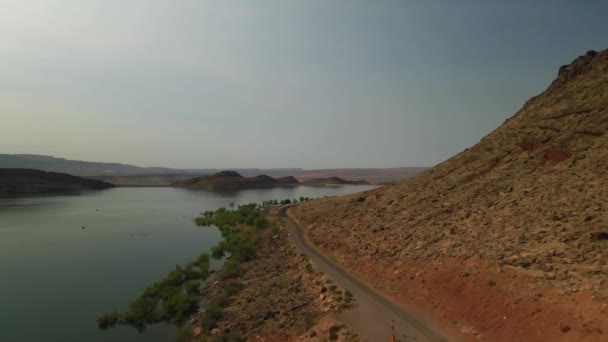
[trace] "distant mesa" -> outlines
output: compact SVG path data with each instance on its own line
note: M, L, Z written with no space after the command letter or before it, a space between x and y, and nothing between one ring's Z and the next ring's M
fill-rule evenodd
M304 185L318 186L335 185L369 185L369 183L365 181L359 180L347 180L337 177L330 177L326 178L314 178L303 182Z
M182 181L175 182L172 186L188 188L214 190L228 190L251 189L257 189L270 188L280 186L298 185L299 183L294 177L292 181L286 178L278 179L265 175L261 175L247 178L234 171L222 171L211 175L189 179Z
M335 177L311 179L303 183L299 182L295 177L290 176L279 178L274 178L267 175L260 175L252 177L245 177L234 171L223 171L211 175L184 180L173 183L173 186L188 188L214 190L262 189L267 188L304 185L311 186L346 185L365 185L370 183L363 181L350 181Z
M87 190L100 190L115 187L112 184L101 181L78 177L63 173L49 172L31 169L9 168L2 168L0 171L0 197L8 197L35 194L54 193Z
M292 176L289 176L285 177L277 178L277 181L282 184L297 184L301 183L294 177Z

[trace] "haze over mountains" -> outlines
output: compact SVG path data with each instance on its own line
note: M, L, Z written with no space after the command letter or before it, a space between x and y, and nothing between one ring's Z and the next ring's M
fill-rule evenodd
M204 176L223 171L223 169L182 169L163 167L142 167L118 163L92 162L79 161L40 155L22 154L0 154L0 168L22 168L46 171L67 173L105 181L113 184L127 186L167 186L173 183L191 178ZM361 180L376 184L386 182L390 182L408 178L427 169L420 167L400 167L399 168L334 169L308 170L300 168L274 168L270 169L244 168L230 169L247 177L251 177L264 174L274 177L283 177L292 176L304 181L319 178L339 177L348 180Z
M608 329L608 316L606 312L608 261L608 101L608 49L600 52L591 51L559 69L557 79L542 93L526 102L522 109L477 144L443 163L407 181L350 196L317 200L294 207L294 214L307 229L311 240L337 260L398 300L430 310L466 334L491 341L602 341Z
M80 161L41 155L21 154L0 154L0 168L22 168L37 169L45 171L62 172L86 176L87 175L138 175L161 174L194 173L209 173L221 171L221 169L182 169L163 167L142 167L126 164L117 163L95 162ZM273 169L280 172L300 171L303 169ZM244 170L248 170L252 172L260 169L238 169L239 171Z

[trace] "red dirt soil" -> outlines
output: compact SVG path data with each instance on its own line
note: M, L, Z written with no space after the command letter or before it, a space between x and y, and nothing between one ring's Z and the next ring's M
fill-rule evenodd
M606 337L603 333L608 327L608 308L606 302L597 300L589 291L582 291L568 296L562 291L551 288L534 286L527 276L507 267L491 266L480 260L459 260L454 259L421 265L403 265L391 269L387 269L370 260L361 260L354 265L354 270L403 305L414 306L417 310L434 313L442 328L467 340L506 341L605 341Z

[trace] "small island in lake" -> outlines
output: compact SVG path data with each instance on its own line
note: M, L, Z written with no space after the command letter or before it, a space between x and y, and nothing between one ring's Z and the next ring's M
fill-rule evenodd
M106 182L78 177L63 173L49 172L31 169L9 168L0 168L0 197L8 197L24 195L62 192L86 190L100 190L114 187L114 185Z

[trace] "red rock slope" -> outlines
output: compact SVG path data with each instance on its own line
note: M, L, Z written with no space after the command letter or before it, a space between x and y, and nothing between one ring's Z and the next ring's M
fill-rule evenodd
M294 208L293 213L308 231L309 238L347 267L400 302L430 311L450 329L459 331L470 338L481 338L492 341L608 341L608 162L608 49L598 53L591 51L560 69L557 79L541 94L530 99L519 112L474 146L411 180L351 196L316 200Z

